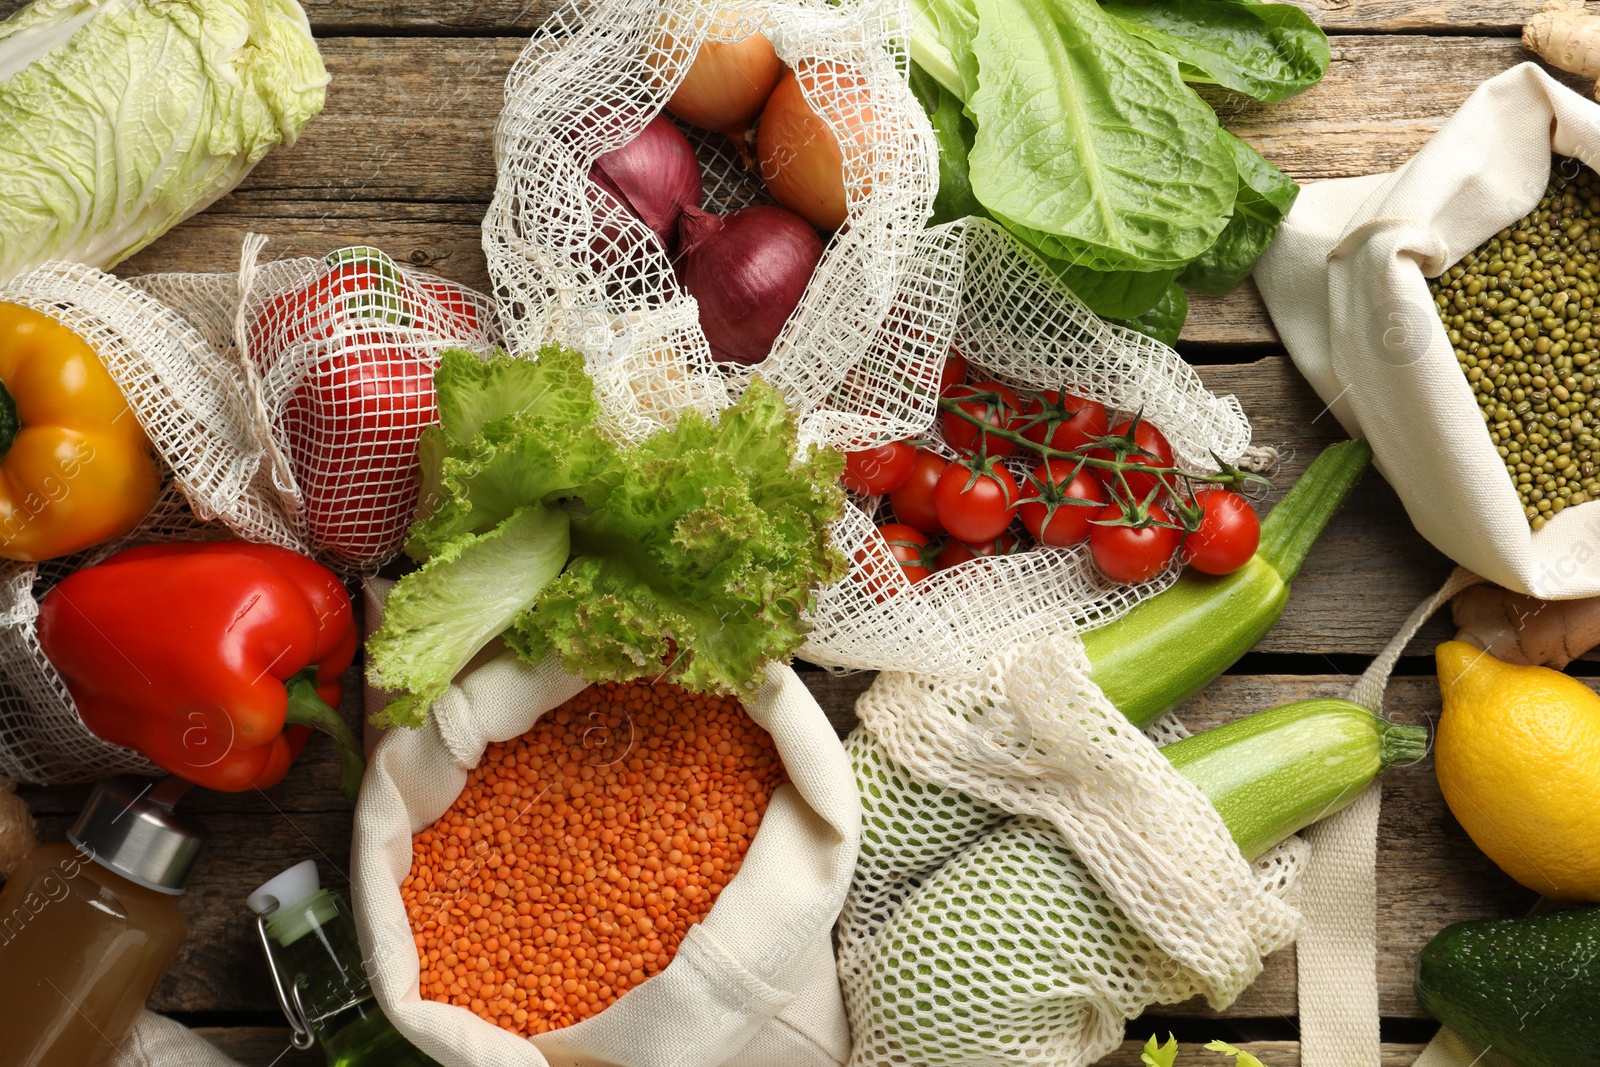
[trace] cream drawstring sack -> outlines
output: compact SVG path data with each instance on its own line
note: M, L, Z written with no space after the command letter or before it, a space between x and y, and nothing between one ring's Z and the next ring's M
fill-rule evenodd
M375 749L356 808L351 871L352 901L373 988L383 1010L407 1038L446 1067L718 1067L838 1067L849 1055L850 1041L834 963L832 931L851 878L860 844L860 807L849 763L825 714L791 668L773 665L760 695L744 704L751 717L771 734L791 781L776 792L739 871L724 889L705 920L689 930L671 964L593 1018L528 1039L506 1032L464 1008L420 998L418 956L399 890L412 864L412 835L438 819L456 798L489 743L521 736L544 713L580 692L587 684L549 660L531 665L504 651L464 673L432 710L426 727L388 730ZM380 600L386 583L372 581L368 607Z
M1372 443L1376 464L1396 490L1417 530L1455 562L1502 586L1548 600L1600 595L1600 501L1564 509L1537 532L1531 530L1427 289L1427 282L1537 205L1549 180L1552 152L1600 165L1600 105L1565 88L1531 62L1486 81L1413 159L1393 173L1307 185L1254 273L1259 289L1290 356L1347 431Z

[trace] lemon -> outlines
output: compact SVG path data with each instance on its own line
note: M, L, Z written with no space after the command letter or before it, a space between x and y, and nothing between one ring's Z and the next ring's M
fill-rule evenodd
M1476 844L1508 874L1523 885L1553 899L1600 902L1600 697L1585 685L1554 669L1507 664L1465 643L1452 640L1437 647L1436 660L1443 705L1435 747L1436 775L1448 806Z

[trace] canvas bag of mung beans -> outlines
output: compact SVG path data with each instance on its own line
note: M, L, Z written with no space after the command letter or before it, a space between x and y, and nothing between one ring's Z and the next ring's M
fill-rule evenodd
M501 1028L467 1008L422 997L419 953L401 889L413 867L413 837L450 810L492 743L520 738L544 715L580 693L587 684L549 659L533 666L504 650L462 673L419 729L392 729L381 738L370 760L355 813L351 874L352 900L371 982L379 1004L406 1037L446 1067L719 1067L838 1067L850 1056L850 1037L835 967L832 934L859 852L861 812L851 767L827 718L798 676L787 666L771 666L765 687L743 704L751 719L769 733L789 781L774 791L741 864L701 921L689 927L668 965L586 1019L529 1038ZM367 592L367 626L375 627L387 583L371 580Z
M1600 595L1600 454L1589 460L1579 436L1600 437L1600 382L1589 384L1597 397L1580 396L1591 374L1600 374L1600 335L1589 337L1594 280L1600 277L1600 239L1577 224L1588 204L1566 203L1556 233L1512 229L1542 205L1555 163L1561 181L1580 176L1575 161L1600 166L1600 106L1563 86L1533 63L1524 63L1484 83L1413 159L1393 173L1307 185L1254 274L1272 319L1293 360L1347 431L1370 440L1378 467L1397 492L1417 530L1458 564L1510 589L1552 600ZM1499 237L1499 250L1475 268L1504 278L1553 252L1568 263L1559 272L1589 292L1563 299L1524 273L1517 295L1486 309L1453 268L1486 242ZM1506 454L1526 465L1528 494L1518 495ZM1460 328L1449 334L1430 285L1443 274L1443 310ZM1580 503L1555 508L1562 493L1581 492ZM1494 397L1483 387L1511 373Z

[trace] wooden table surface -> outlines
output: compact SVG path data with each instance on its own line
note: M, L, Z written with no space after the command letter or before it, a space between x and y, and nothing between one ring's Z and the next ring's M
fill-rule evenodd
M494 0L404 5L385 0L305 0L332 79L325 109L294 148L271 153L239 189L129 261L124 272L232 270L247 230L271 235L267 256L317 254L359 242L476 287L487 283L478 227L494 183L491 135L506 72L549 0ZM1518 42L1519 28L1539 0L1298 0L1331 34L1332 62L1322 85L1287 104L1266 106L1209 94L1226 124L1300 182L1389 170L1411 156L1481 81L1527 58ZM192 802L215 836L185 900L191 935L150 1006L196 1027L249 1065L321 1063L318 1053L281 1055L289 1047L242 899L255 886L296 861L315 857L332 887L344 889L352 807L339 798L329 746L314 743L286 781L268 793L199 796ZM1254 709L1315 695L1340 695L1411 610L1450 570L1448 562L1415 534L1389 487L1373 472L1333 523L1295 583L1287 613L1254 653L1182 710L1192 727L1205 727ZM1417 949L1448 921L1523 913L1534 899L1479 854L1444 807L1429 761L1387 776L1379 855L1379 977L1386 1065L1408 1065L1434 1029L1410 993ZM1238 395L1260 442L1277 444L1287 457L1280 485L1290 485L1313 454L1343 434L1287 360L1252 286L1226 298L1194 301L1180 347L1213 391ZM1185 1067L1228 1062L1187 1043L1221 1037L1244 1042L1272 1067L1298 1064L1295 952L1273 955L1257 983L1220 1017L1197 1003L1159 1008L1130 1027L1130 1036L1173 1030L1186 1044ZM1402 722L1428 723L1439 708L1428 652L1447 629L1437 620L1416 642L1389 688L1387 710ZM84 788L24 789L45 837L59 837L87 794ZM806 672L805 678L843 732L867 677ZM1134 1041L1105 1064L1137 1065Z

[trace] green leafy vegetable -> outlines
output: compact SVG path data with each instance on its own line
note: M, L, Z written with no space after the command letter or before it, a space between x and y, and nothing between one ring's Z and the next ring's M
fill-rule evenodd
M972 46L981 74L977 92L967 101L977 128L970 164L973 193L994 214L1048 256L1098 270L1148 270L1181 266L1209 248L1224 226L1235 195L1234 153L1220 137L1215 114L1184 85L1173 59L1128 33L1092 0L975 0L979 29Z
M1246 2L1238 0L1113 0L1101 6L1129 31L1178 60L1185 81L1213 83L1266 102L1279 102L1313 86L1321 79L1331 58L1327 38L1305 12L1291 4Z
M961 100L914 62L910 71L910 83L928 115L939 145L939 187L935 199L931 223L936 225L971 216L987 217L988 213L972 192L968 160L976 130L964 110Z
M1168 286L1155 306L1142 314L1129 318L1111 320L1147 335L1169 346L1175 346L1178 340L1187 315L1187 299L1180 285L1173 283Z
M1179 283L1192 291L1216 295L1228 292L1250 275L1255 263L1271 242L1298 195L1299 186L1238 138L1225 134L1233 147L1239 179L1236 201L1231 219L1212 247L1185 268L1178 278Z
M1175 1038L1169 1033L1166 1045L1158 1045L1157 1037L1152 1034L1148 1039L1141 1054L1141 1062L1147 1067L1173 1067L1178 1053L1178 1045Z
M1155 1034L1149 1037L1141 1053L1141 1063L1146 1067L1175 1067L1179 1050L1177 1040L1169 1033L1166 1044L1159 1044ZM1237 1062L1237 1067L1265 1067L1261 1062L1250 1054L1220 1041L1213 1041L1204 1046L1206 1050L1222 1052L1234 1056Z
M303 10L292 0L37 0L0 23L0 204L0 281L53 258L110 267L235 186L274 144L291 142L322 107L327 77Z
M779 394L759 378L714 422L692 412L639 444L621 448L599 433L590 381L577 354L551 345L534 361L498 355L484 362L467 352L446 352L436 379L442 423L424 441L424 479L434 492L407 548L426 565L401 579L390 595L381 629L368 641L369 681L397 694L379 718L415 726L465 663L497 634L530 660L557 653L566 668L590 678L664 677L698 690L745 694L761 686L767 664L786 657L804 640L814 587L843 576L845 562L829 541L827 526L842 511L839 453L813 448L799 458L796 421Z
M1206 1050L1222 1052L1234 1056L1238 1067L1264 1067L1261 1061L1250 1054L1221 1041L1212 1041L1205 1046Z
M1135 318L1151 312L1166 296L1178 274L1177 268L1148 272L1116 271L1095 271L1052 260L1048 262L1050 269L1097 315L1114 320Z

